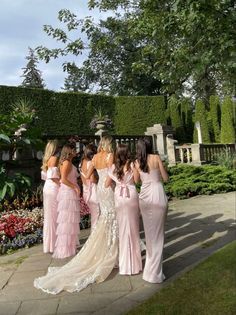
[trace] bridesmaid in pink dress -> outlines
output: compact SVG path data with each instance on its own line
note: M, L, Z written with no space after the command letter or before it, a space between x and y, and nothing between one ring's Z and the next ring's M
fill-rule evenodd
M83 155L83 156L80 169L81 177L83 184L83 197L85 202L88 206L90 210L91 216L91 228L92 230L95 226L99 217L100 212L97 197L97 178L95 173L95 169L89 179L86 179L85 177L88 170L91 165L93 156L97 153L97 151L96 146L92 144L88 144L85 148Z
M43 238L43 253L52 253L54 250L56 239L57 212L57 196L59 188L59 179L60 177L58 167L58 159L57 155L58 149L58 144L56 140L50 140L47 144L45 149L42 166L41 177L45 182L43 190L43 205L44 215Z
M137 144L137 156L136 167L139 173L142 184L139 199L139 204L143 220L146 242L146 260L143 275L143 279L152 283L161 283L165 278L162 269L162 261L164 242L164 227L167 211L167 199L161 180L168 181L168 175L158 154L152 154L152 142L146 137L143 138L139 140Z
M78 243L78 239L80 216L80 207L79 202L80 190L77 181L78 173L76 167L72 164L72 160L76 153L75 149L70 145L65 145L62 150L60 159L59 161L59 165L61 177L61 184L60 186L57 201L58 199L58 208L57 231L56 229L57 238L55 246L55 250L53 256L55 258L65 258L76 254L76 247Z
M134 182L134 178L138 179L138 173L130 159L130 152L128 146L124 144L119 144L116 151L115 158L115 162L109 172L106 180L105 187L107 187L112 184L112 179L115 183L115 207L117 216L119 235L119 273L122 275L129 275L138 274L142 269L142 264L140 244L139 225L139 217L140 213L139 208L138 194Z

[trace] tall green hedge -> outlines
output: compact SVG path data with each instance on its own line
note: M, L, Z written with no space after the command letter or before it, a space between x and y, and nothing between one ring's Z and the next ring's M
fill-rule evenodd
M56 92L45 90L34 89L18 87L14 87L0 86L0 112L9 112L11 108L11 104L20 99L26 99L31 102L31 106L37 111L39 119L39 126L43 133L48 134L60 135L71 134L94 134L94 130L89 129L89 124L97 109L101 107L103 113L107 114L114 120L115 106L115 101L113 97L108 96L87 94L83 93L63 92Z
M222 104L221 113L222 111L221 118L221 142L224 143L235 143L235 128L236 126L234 124L234 107L232 99L230 97L226 97L228 98L225 98Z
M132 135L143 134L147 127L151 127L156 123L166 123L165 111L166 109L165 100L163 96L139 96L135 97L127 96L129 97L123 96L119 97L115 97L116 104L115 123L115 128L116 134L128 134Z
M189 143L191 143L193 140L193 132L194 128L193 119L193 108L191 100L188 98L184 98L182 99L181 100L181 121L182 119L185 135L185 141Z
M175 137L180 143L184 142L186 138L185 135L182 118L181 115L181 100L177 99L175 96L171 96L168 101L168 105L170 117L171 125L174 129L175 133Z
M210 106L210 117L211 125L213 136L213 142L219 143L220 141L220 123L221 115L220 106L220 102L219 97L214 95L215 96L210 96L209 104Z
M99 108L113 120L115 126L114 133L132 135L144 133L147 127L150 127L157 123L168 124L172 124L176 131L176 135L179 142L192 142L193 128L193 122L200 121L202 129L203 142L209 143L210 139L207 118L210 117L212 140L217 142L221 140L222 143L235 142L235 137L234 128L236 124L235 119L235 105L230 98L226 98L222 104L221 127L220 140L219 137L219 120L220 114L219 109L219 99L215 96L210 97L210 111L208 112L203 102L198 100L195 107L195 117L193 117L193 107L190 100L185 98L176 100L171 106L166 107L165 98L162 96L127 96L114 97L110 96L72 92L57 92L46 90L18 87L0 86L0 113L8 113L11 109L11 105L20 99L25 99L31 102L31 106L36 109L39 117L39 126L44 134L58 135L75 134L94 134L95 130L89 129L89 124L95 113ZM196 130L194 130L194 141L197 142L197 137Z

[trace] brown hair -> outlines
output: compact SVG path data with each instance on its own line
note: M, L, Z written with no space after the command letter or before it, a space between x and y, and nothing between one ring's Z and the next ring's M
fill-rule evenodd
M69 160L72 154L72 150L76 148L74 146L70 144L67 144L63 146L60 157L59 161L59 165L61 165L65 160Z
M131 154L128 145L124 144L119 144L116 149L115 156L115 160L114 164L115 164L114 174L116 174L118 179L121 181L124 175L124 168L127 162L128 162L127 166L127 170L130 170L131 158Z
M93 144L90 144L86 145L86 146L84 150L83 155L82 161L83 159L92 160L93 156L97 153L97 147Z
M140 169L144 172L149 173L149 169L148 165L147 160L148 155L153 153L153 149L151 140L147 137L142 137L144 138L139 139L137 143L136 150L136 158L140 166Z

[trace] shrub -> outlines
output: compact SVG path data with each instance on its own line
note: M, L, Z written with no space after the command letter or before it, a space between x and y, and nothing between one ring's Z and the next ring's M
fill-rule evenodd
M10 112L6 114L0 114L1 125L0 126L0 149L4 150L9 151L10 155L10 159L13 159L15 152L19 149L24 149L28 148L32 149L34 147L40 148L42 144L41 139L41 134L38 128L35 123L38 118L34 109L32 109L29 102L25 100L20 99L14 104L10 108Z
M17 196L16 195L21 193L29 189L31 185L31 182L29 177L23 174L19 173L15 173L13 177L13 175L8 175L5 168L4 168L3 164L0 164L0 202L4 199L12 199Z
M231 152L229 148L225 147L224 151L216 155L216 160L218 164L225 167L229 169L231 169L235 168L236 158L236 154L232 152Z
M225 167L208 165L209 166L201 166L180 165L169 168L169 172L170 180L165 186L167 194L171 197L188 198L196 195L220 193L227 192L235 190L236 180L236 175L233 170L229 170Z

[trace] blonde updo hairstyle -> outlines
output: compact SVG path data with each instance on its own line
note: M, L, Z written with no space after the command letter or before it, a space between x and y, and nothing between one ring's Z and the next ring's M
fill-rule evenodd
M103 136L100 141L99 144L98 148L98 152L104 151L108 153L113 153L113 149L112 144L113 140L111 136L105 135L107 136Z
M45 148L45 150L42 163L41 169L46 172L48 169L48 165L47 165L50 158L50 157L55 156L58 150L58 141L56 140L49 140Z
M66 160L70 160L72 155L72 152L74 148L75 147L69 144L67 144L63 146L60 157L59 161L59 165L60 165Z

